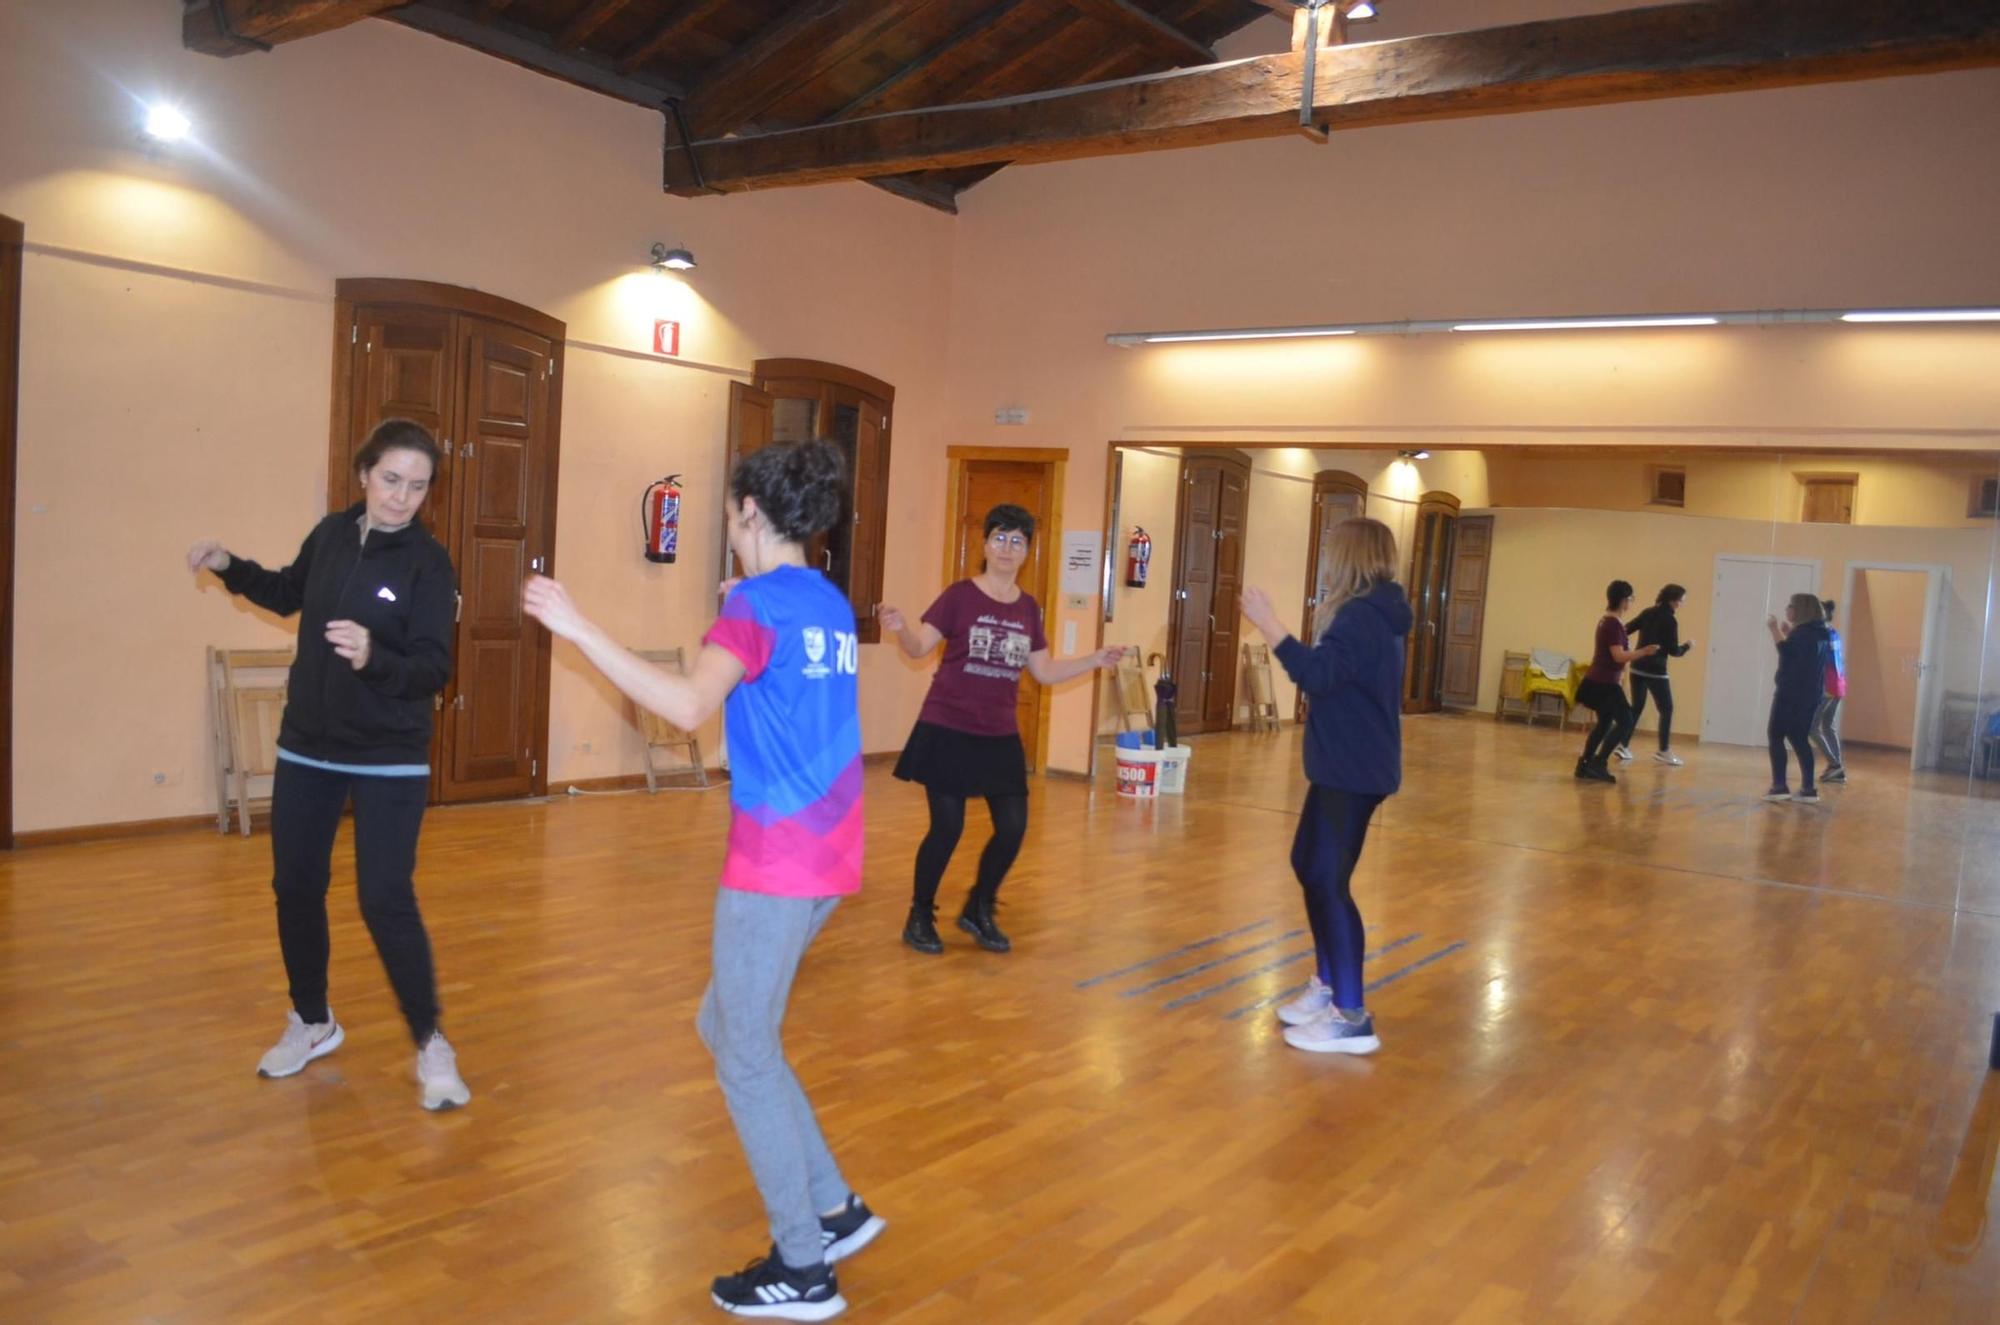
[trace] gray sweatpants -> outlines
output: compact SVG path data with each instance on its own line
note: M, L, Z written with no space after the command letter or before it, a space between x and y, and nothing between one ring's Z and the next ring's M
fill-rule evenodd
M1828 695L1823 697L1817 710L1810 733L1811 740L1832 767L1839 767L1842 763L1842 748L1838 728L1838 715L1843 702L1841 697Z
M767 1212L773 1239L785 1263L798 1269L821 1263L823 1257L819 1213L841 1207L851 1192L829 1151L804 1092L784 1056L780 1033L792 982L806 950L837 905L839 898L790 898L721 887L717 891L712 940L712 975L697 1017L697 1030L713 1056L727 1106Z

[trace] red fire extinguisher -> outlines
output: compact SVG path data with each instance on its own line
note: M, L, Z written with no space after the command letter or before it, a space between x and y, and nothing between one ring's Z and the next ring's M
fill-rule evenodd
M679 485L681 475L673 474L655 482L647 488L642 498L642 526L645 537L645 556L648 561L671 564L676 561L682 491Z
M1151 556L1152 540L1142 527L1134 526L1133 535L1128 544L1128 563L1126 581L1127 587L1142 588L1146 585Z

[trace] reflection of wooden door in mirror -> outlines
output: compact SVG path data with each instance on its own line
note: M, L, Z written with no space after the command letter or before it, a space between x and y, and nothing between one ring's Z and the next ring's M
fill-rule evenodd
M1298 638L1309 645L1317 641L1315 623L1320 605L1328 591L1331 568L1331 549L1327 536L1341 522L1366 515L1367 486L1364 480L1346 471L1324 470L1315 475L1307 563L1309 570ZM1298 691L1295 703L1295 720L1303 721L1308 703L1304 691Z
M1455 709L1472 709L1477 706L1483 633L1483 619L1493 531L1492 515L1461 516L1456 522L1446 583L1440 685L1442 704Z
M13 848L12 822L13 568L21 272L25 235L22 223L0 215L0 850Z
M1178 691L1174 708L1178 732L1187 734L1229 729L1233 719L1244 537L1248 500L1249 460L1240 453L1192 453L1182 461L1177 510L1173 593L1169 626L1172 675Z
M1445 611L1449 597L1447 576L1459 503L1456 498L1444 492L1430 492L1420 499L1413 532L1410 571L1406 584L1415 618L1408 644L1404 699L1405 712L1435 712L1441 705L1441 661Z
M1019 506L1033 514L1037 528L1017 578L1018 587L1035 597L1044 617L1045 631L1052 630L1053 604L1047 600L1048 570L1056 553L1048 544L1052 537L1048 465L1039 463L983 460L968 460L961 466L958 497L959 525L954 534L953 579L968 578L981 572L984 559L984 519L992 508L1005 503ZM1031 772L1035 767L1043 688L1024 671L1020 680L1017 708L1018 721Z

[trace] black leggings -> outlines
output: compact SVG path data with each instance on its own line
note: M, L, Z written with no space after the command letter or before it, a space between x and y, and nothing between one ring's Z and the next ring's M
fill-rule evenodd
M933 907L941 880L964 828L966 797L926 788L932 824L916 855L913 907L928 909ZM971 899L991 903L1022 845L1028 820L1028 797L1023 794L985 797L995 830L981 856Z
M1800 791L1807 792L1815 791L1815 761L1809 737L1817 709L1809 705L1773 705L1767 731L1773 776L1772 787L1778 789L1787 786L1786 746L1788 742L1796 754L1800 768Z
M1617 748L1627 743L1637 717L1621 686L1606 683L1598 694L1592 696L1601 706L1596 709L1597 721L1587 738L1582 758L1586 764L1604 763Z
M281 760L277 765L272 798L271 830L278 929L294 1010L309 1025L328 1021L327 990L330 943L326 904L330 881L330 857L343 809L351 793L354 805L354 845L360 909L414 1039L420 1047L437 1027L438 1013L431 951L413 887L417 842L428 796L428 779L421 776L356 776Z
M1650 676L1634 672L1631 675L1632 697L1632 722L1634 730L1645 710L1648 696L1651 695L1659 711L1659 749L1663 752L1670 750L1672 717L1675 709L1669 678L1662 676Z

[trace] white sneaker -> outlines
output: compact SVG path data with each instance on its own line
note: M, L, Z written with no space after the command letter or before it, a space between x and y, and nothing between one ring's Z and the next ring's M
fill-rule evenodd
M459 1107L469 1103L471 1093L457 1071L455 1053L441 1032L435 1032L416 1055L416 1076L422 1087L422 1105L426 1110L439 1111Z
M1684 760L1668 751L1659 751L1654 754L1655 761L1666 765L1678 767L1684 766Z
M334 1051L344 1041L344 1032L328 1008L328 1022L320 1024L305 1024L295 1010L288 1013L288 1024L279 1042L262 1057L258 1066L259 1076L272 1079L288 1077L302 1071L307 1064Z
M1332 992L1329 986L1321 982L1315 974L1304 993L1278 1007L1276 1016L1288 1026L1302 1025L1324 1015L1332 1007Z
M1375 1053L1381 1047L1370 1016L1364 1015L1360 1022L1352 1022L1332 1008L1310 1022L1288 1028L1282 1035L1288 1044L1306 1051L1363 1055Z
M1634 757L1628 746L1619 746L1615 752L1616 756L1622 761L1631 762Z

